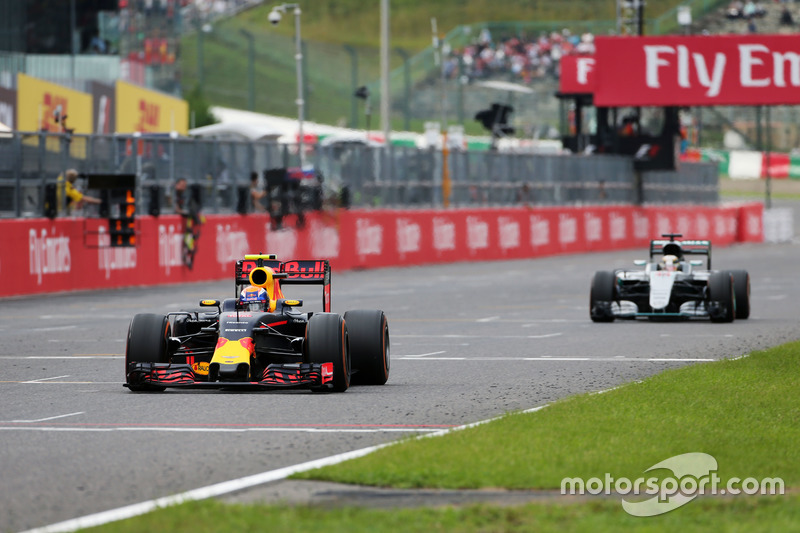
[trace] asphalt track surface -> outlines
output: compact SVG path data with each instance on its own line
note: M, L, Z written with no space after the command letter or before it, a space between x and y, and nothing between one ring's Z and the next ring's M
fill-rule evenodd
M133 394L123 387L125 338L130 317L139 312L163 313L196 305L201 298L232 296L233 281L0 300L0 401L3 408L0 417L0 532L21 531L392 441L410 435L427 433L495 417L509 411L529 409L575 393L602 390L663 371L701 361L737 356L800 338L798 319L800 246L796 244L753 244L714 249L713 267L748 269L752 279L751 319L732 323L623 321L595 325L588 317L589 284L593 271L632 266L632 260L646 256L642 250L512 261L498 261L339 273L333 274L333 309L382 308L388 315L391 339L391 374L385 386L353 387L343 394L315 394L305 391L255 393L171 390L160 394ZM320 308L321 289L302 287L288 295L304 297L308 310ZM241 500L276 497L263 487L237 494Z

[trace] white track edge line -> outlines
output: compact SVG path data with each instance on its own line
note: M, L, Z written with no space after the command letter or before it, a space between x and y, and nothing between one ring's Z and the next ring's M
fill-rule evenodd
M21 532L19 533L52 533L71 532L137 516L160 508L185 502L205 499L283 479L293 474L358 458L383 448L403 442L403 440L390 442L336 455L246 477L219 483L178 494L89 515ZM488 423L503 418L505 414L489 419L414 437L418 439L436 437ZM532 413L546 408L549 404L539 406L521 411L521 413ZM595 392L593 394L602 394L620 387L619 386ZM738 358L748 357L744 354Z
M56 523L38 528L26 530L20 533L63 533L96 526L137 516L162 508L186 502L205 499L284 479L293 474L313 469L336 464L361 457L383 448L403 442L399 440L356 450L254 475L210 485L171 496L159 498ZM501 415L489 419L417 436L416 439L442 436L454 431L462 430L485 424L499 419L507 415ZM522 411L522 413L533 413L548 406L547 404Z

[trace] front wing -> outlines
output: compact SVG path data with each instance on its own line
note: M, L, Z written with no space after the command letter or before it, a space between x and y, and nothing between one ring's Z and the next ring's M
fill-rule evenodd
M675 318L708 318L709 314L704 301L689 301L685 302L674 312L655 311L645 312L641 311L635 302L623 299L618 302L610 302L610 311L615 317L620 318L654 317Z
M642 280L632 283L626 283L619 287L618 300L609 303L609 312L618 318L657 317L672 318L709 318L709 312L704 291L704 285L698 285L693 278L675 282L669 289L669 304L668 309L651 309L649 303L652 284Z
M197 374L190 364L151 363L132 363L128 369L126 387L133 386L137 387L144 386L186 388L238 388L261 389L310 388L333 388L333 363L269 364L258 381L208 381L205 375Z

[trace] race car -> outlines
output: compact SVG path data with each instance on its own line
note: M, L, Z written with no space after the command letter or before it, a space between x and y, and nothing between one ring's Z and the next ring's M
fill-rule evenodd
M345 392L351 384L384 385L388 379L390 364L389 327L384 311L377 310L351 310L342 315L331 312L331 269L328 260L297 260L281 262L273 254L250 254L235 263L235 298L202 300L198 309L159 314L135 314L128 329L125 363L125 386L133 392L162 391L169 387L182 388L268 389L305 388L315 391ZM301 312L302 300L284 298L282 286L287 284L318 284L323 286L322 312Z
M594 274L591 284L590 299L590 316L593 322L611 322L618 318L680 319L707 318L714 322L731 322L735 319L747 319L750 314L750 277L746 270L711 270L711 242L707 240L676 240L681 234L670 233L650 242L649 260L635 260L634 265L643 266L644 270L631 270L599 271ZM705 265L703 259L689 259L694 256L706 256Z

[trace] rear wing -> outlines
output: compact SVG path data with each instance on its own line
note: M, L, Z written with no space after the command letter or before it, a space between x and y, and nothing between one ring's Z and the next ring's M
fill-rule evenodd
M250 283L249 275L252 270L259 267L269 267L276 273L275 278L279 280L281 285L290 284L318 284L323 286L323 312L331 312L331 268L328 260L294 260L282 262L276 259L276 255L268 254L259 254L257 255L245 255L245 259L236 262L235 273L237 292L240 285L246 285Z
M686 255L703 255L707 256L707 268L711 270L711 241L707 240L685 240L681 241L669 240L652 240L650 243L650 256L651 262L656 255L674 255L681 259Z

